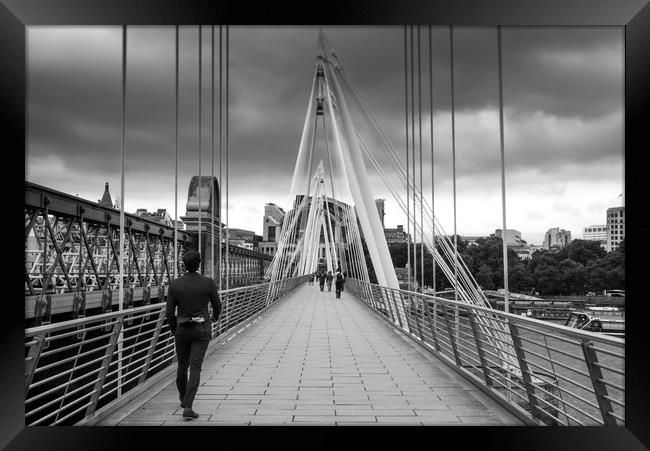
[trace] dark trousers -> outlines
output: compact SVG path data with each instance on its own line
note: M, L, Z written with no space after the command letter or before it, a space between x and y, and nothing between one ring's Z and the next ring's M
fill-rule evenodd
M320 288L320 291L324 291L324 282L319 284Z
M176 383L181 403L185 408L191 408L200 382L200 374L203 361L211 336L209 320L203 323L189 323L179 324L176 330L175 339L176 351L178 359L178 365ZM188 367L189 369L189 380L188 377Z
M343 287L342 285L336 284L336 298L340 298L341 290L342 292Z

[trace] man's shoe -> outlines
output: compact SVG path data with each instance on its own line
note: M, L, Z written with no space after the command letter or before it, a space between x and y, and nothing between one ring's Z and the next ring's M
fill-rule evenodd
M191 420L195 419L199 417L199 414L194 411L190 408L185 408L182 417L186 420Z

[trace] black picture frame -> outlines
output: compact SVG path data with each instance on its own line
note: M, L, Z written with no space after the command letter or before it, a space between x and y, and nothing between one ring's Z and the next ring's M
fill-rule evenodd
M648 377L650 373L646 336L645 283L650 233L645 182L644 154L648 152L648 87L650 83L650 6L646 0L499 0L391 1L385 0L345 2L341 0L299 7L271 2L255 5L244 1L122 0L1 0L0 7L0 122L4 131L2 188L4 208L0 230L0 253L4 262L2 324L0 331L2 347L0 381L2 416L0 427L0 446L9 449L124 449L160 446L164 448L175 446L226 446L227 437L236 440L232 446L253 445L252 438L283 447L289 443L280 433L304 438L298 446L309 447L318 442L326 446L342 446L339 436L353 431L364 435L362 439L383 442L392 439L406 445L422 440L428 446L478 447L492 449L625 449L643 449L650 444L650 429ZM259 427L243 431L237 428L193 428L189 440L186 428L24 427L24 310L21 300L19 264L14 261L21 255L19 235L24 229L19 220L22 201L17 187L22 185L20 168L24 169L25 133L26 25L194 25L203 24L260 25L399 25L403 24L477 26L625 26L625 185L628 208L626 214L626 289L628 293L626 345L626 427L545 428L541 427L443 427L414 429L374 428L281 428Z

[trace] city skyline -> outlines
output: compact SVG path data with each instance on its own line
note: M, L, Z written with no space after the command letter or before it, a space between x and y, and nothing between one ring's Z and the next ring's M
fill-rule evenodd
M529 243L541 243L549 226L573 230L576 235L588 224L602 224L607 208L615 206L623 189L623 31L611 28L567 29L503 29L507 228L520 230ZM28 131L25 179L94 201L105 181L119 188L121 32L120 27L28 27ZM286 209L287 195L314 68L318 27L231 27L231 78L229 226L261 232L264 204L270 201ZM496 63L496 31L491 28L455 27L456 142L458 197L458 235L476 235L502 227L499 156ZM165 208L174 217L173 27L129 27L126 181L125 210ZM404 153L403 31L401 27L325 27L325 32L400 155ZM436 214L448 234L452 234L448 28L433 27L434 100L434 138L436 189ZM180 109L178 217L184 215L190 175L198 175L197 106L197 27L180 27ZM202 175L210 175L210 29L204 26ZM408 223L374 172L368 172L379 198L386 198L386 228ZM427 28L422 28L422 45L428 46ZM422 170L430 172L430 163L425 156ZM430 186L424 186L425 196L429 197ZM428 124L422 141L427 144Z
M477 235L458 233L460 238L468 237L475 238L488 237L494 235L499 236L500 229L496 229L492 232L486 233L482 232ZM591 225L581 227L578 237L578 232L576 231L576 237L571 239L571 241L578 239L579 240L592 240L595 238L585 237L585 230L589 227L608 227L605 225L599 226ZM257 236L261 238L264 236L264 233L258 233L253 229L229 227L230 230L243 230L253 232ZM395 230L399 227L404 227L403 223L393 225L384 225L384 230ZM155 215L156 212L147 212L145 208L139 208L135 211L126 211L129 213L138 215L142 210L150 215ZM543 239L541 244L531 242L530 240L526 240L522 235L521 239L526 242L527 245L537 246L539 247L543 246ZM508 231L518 232L517 229L508 227ZM165 213L168 214L165 209L156 209L159 215L161 210ZM547 231L554 228L562 228L561 226L555 225L555 227L549 227ZM280 206L273 202L268 202L264 204ZM182 220L179 219L179 224L183 224ZM117 199L114 205L117 209ZM406 233L406 228L404 228L404 233ZM571 232L571 229L566 231ZM410 236L414 235L412 232ZM262 213L262 219L264 216Z

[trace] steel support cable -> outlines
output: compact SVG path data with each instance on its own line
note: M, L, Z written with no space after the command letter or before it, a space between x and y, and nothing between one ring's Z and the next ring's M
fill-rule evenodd
M346 237L348 245L348 250L350 257L351 266L351 270L355 278L361 279L361 273L359 267L359 260L351 229L352 228L350 215L348 215L346 221L346 225L345 229L346 233Z
M215 238L214 229L215 204L214 194L215 190L214 177L214 125L215 119L214 96L214 89L215 85L214 80L214 46L215 42L214 37L214 24L211 27L211 181L210 185L211 213L210 217L211 225L210 241L211 243L211 278L214 279L214 272L215 264L214 253L215 243L214 236Z
M223 260L224 258L222 249L223 235L222 208L222 203L223 173L222 169L223 163L222 159L223 149L223 33L222 24L219 27L219 181L219 206L218 210L219 226L218 258L219 262L219 289L221 292L224 275L224 267Z
M286 248L288 244L294 247L291 259L288 263L289 269L298 251L298 245L295 241L296 224L301 212L303 211L306 205L307 197L303 196L300 204L294 204L294 208L288 212L288 218L285 218L281 235L277 250L272 263L273 270L271 274L272 281L278 280L278 273L282 279L285 277L287 269L286 270L282 259L286 258Z
M119 282L119 296L118 307L120 311L123 310L124 298L124 261L123 257L124 245L124 229L125 217L124 208L125 186L125 171L126 149L126 132L125 128L126 120L126 101L127 79L127 26L123 24L122 29L122 105L121 128L121 172L120 195L120 245ZM118 355L120 360L122 356L122 346L123 332L120 327L118 342ZM122 369L121 360L118 364L118 378L122 378ZM110 227L107 227L107 234L111 234ZM118 396L121 396L121 388L118 392Z
M361 272L361 267L359 261L359 255L355 241L356 239L353 234L352 229L352 220L348 216L348 225L346 229L348 240L350 244L350 255L352 258L352 267L355 273L355 277L358 279L362 279Z
M353 207L351 207L345 217L347 226L346 227L346 232L348 241L350 248L350 254L352 258L353 267L356 273L356 277L361 280L369 281L369 279L365 257L361 243L361 240L356 215Z
M226 261L226 290L228 290L230 282L229 249L229 168L229 25L226 25L225 35L226 39L225 45L226 49L225 74L225 140L226 192L226 207L225 211L226 221L225 220L226 228L226 253L225 257Z
M332 248L330 252L334 251L334 258L333 262L338 265L335 252L336 250L334 246L335 238L332 231L331 222L331 216L329 208L329 203L327 200L327 196L324 196L325 207L327 212L327 216L326 220L327 224L326 226Z
M328 271L332 271L334 270L333 266L331 250L330 246L330 242L331 242L328 228L324 221L329 220L329 214L326 220L325 214L320 214L321 228L323 229L324 239L324 245L325 255ZM326 202L326 196L323 196L324 202Z
M457 224L456 195L456 165L455 161L456 157L455 152L455 114L454 91L454 64L453 41L453 26L450 26L450 54L451 94L451 117L452 139L452 169L453 191L453 213L454 235L454 256L455 278L454 284L455 292L455 299L456 301L458 296L457 289L457 268L458 264L457 259Z
M381 130L376 124L376 119L375 121L371 116L369 121L375 130L376 133L381 135L380 140L385 147L389 151L389 155L393 158L393 162L397 163L397 161L394 157L394 149L392 153L390 150L392 147L386 137ZM404 173L398 165L396 168L398 173L401 177L402 185L408 189L410 182L410 177L408 182L404 180ZM373 114L368 111L367 107L362 106L362 110L368 117L368 113ZM355 95L353 95L357 101L362 100L362 97L358 97ZM413 194L421 196L423 194L416 192ZM407 167L407 173L408 171L408 165ZM363 105L363 103L360 104Z
M479 302L475 301L481 299L478 293L474 293L474 299L469 294L465 292L466 288L470 293L473 286L470 284L462 283L465 282L465 278L461 278L461 284L462 282L461 296L465 301L471 304L476 304L485 307L487 304ZM451 280L454 275L450 268L447 265L446 260L441 260L441 268L446 277ZM447 252L445 252L448 261L451 262L453 253L450 246L447 246L442 249ZM427 247L431 249L429 243L427 243ZM382 168L376 166L379 170ZM390 187L390 183L386 185ZM400 199L396 196L395 196L398 200ZM478 321L482 323L484 321ZM385 183L387 181L384 179ZM503 328L502 326L499 327ZM402 206L403 209L403 203Z
M354 226L351 232L354 234L357 247L357 251L359 256L359 260L361 271L365 281L369 283L369 274L367 264L363 250L362 242L355 211L353 215Z
M411 269L410 246L409 238L410 234L410 208L409 185L408 181L409 177L409 135L408 92L409 88L408 79L408 49L407 51L408 44L407 27L405 24L404 29L404 48L405 80L405 118L406 124L405 128L406 136L406 178L407 182L406 189L406 200L407 210L406 214L407 224L407 234L406 238L407 256L407 283L410 290L411 285Z
M406 209L402 200L396 193L390 182L386 176L384 171L374 157L369 151L362 137L357 133L364 154L371 163L375 168L380 175L382 179L404 211ZM432 250L432 246L426 243L429 250ZM451 249L451 245L447 248L443 248L443 250ZM453 259L453 256L449 258L450 263ZM465 263L461 261L461 265ZM450 254L453 255L453 250ZM463 270L462 274L466 273ZM486 305L484 302L482 305ZM416 231L417 234L417 228Z
M289 211L288 217L285 218L283 225L283 231L286 226L286 233L282 231L274 259L274 271L272 274L272 281L287 277L287 271L292 271L291 266L299 251L300 243L296 241L297 227L297 223L301 213L306 207L306 196L304 196L300 204L296 204L293 209ZM286 262L286 253L290 251L292 252L290 259ZM299 270L296 266L295 271Z
M419 116L418 120L419 132L419 154L420 176L420 183L419 192L422 193L423 185L422 156L422 104L421 81L421 52L420 31L420 27L418 24L418 102ZM421 268L420 273L422 281L420 286L424 288L424 250L423 223L422 194L420 196L420 254L420 262Z
M329 116L332 123L332 134L333 132L335 146L338 151L336 153L338 166L345 175L346 173L345 164L343 160L343 146L346 144L341 142L341 138L339 132L340 128L337 123L337 119L334 113L334 108L332 95L329 84L329 78L326 70L324 72L324 85L326 93L327 104ZM343 176L342 181L343 191L346 193L351 194L351 188L347 176ZM347 258L344 251L344 263L347 263Z
M362 149L366 152L366 156L368 157L372 164L377 170L384 181L389 190L396 200L404 212L406 208L403 200L399 197L392 186L388 183L386 178L381 167L368 151L366 147L362 145ZM441 266L443 270L449 279L452 280L453 276L453 271L450 270L444 260L441 261ZM450 254L449 252L446 254L453 256L453 250ZM449 261L453 260L449 257ZM439 255L438 258L442 258Z
M200 24L198 27L198 180L198 201L199 205L198 222L198 251L202 252L202 222L201 186L202 182L201 175L201 166L202 128L202 27ZM203 274L203 257L200 266L199 273Z
M312 136L311 144L309 150L309 158L308 169L310 175L311 173L312 159L313 155L313 151L315 143L315 138L317 122L317 117L314 122L314 128ZM306 207L306 201L309 197L309 193L311 190L311 182L308 182L307 195L303 197L300 206L300 212L303 212ZM290 240L292 244L295 242L295 236L297 233L297 227L292 227L288 229L291 235ZM276 256L279 254L282 259L280 262L281 266L284 260L285 253L276 252ZM300 218L301 222L305 217L299 213L296 217L296 219ZM311 111L308 111L307 120L312 113ZM295 252L293 258L287 263L290 263L295 259ZM285 269L281 267L281 272ZM312 96L313 94L313 86L312 88ZM300 272L304 274L304 270ZM282 233L284 234L284 230Z
M350 216L348 216L346 229L346 233L349 245L349 250L351 257L352 264L352 268L355 274L355 278L362 279L361 266L360 259L357 248L356 243L356 239L353 234L353 218Z
M461 264L464 268L459 268L463 271L461 271L461 278L466 279L466 277L462 277L466 275L469 280L468 282L470 291L474 292L474 295L478 301L483 301L478 303L483 306L487 305L482 292L479 292L476 288L477 285L473 277L469 271L465 272L466 266L463 261ZM446 255L448 260L451 262L453 258L449 257L452 253L454 257L457 256L457 252L449 252L451 249L451 243L444 231L440 234L444 239L442 240L438 239L443 245L443 251ZM375 119L371 117L370 121L369 121L375 130L379 129L380 133L380 140L389 151L391 147L389 142L379 127L376 126L376 120L372 120ZM371 116L371 114L365 106L364 108L363 96L354 94L353 97L355 97L355 100L360 101L362 111L369 113L368 116ZM342 73L347 76L344 80L352 87L350 88L354 93L354 86L349 78L343 69ZM434 231L435 230L437 219L431 213L431 218ZM458 265L454 265L456 274L455 274L453 279L458 280L457 269L458 271ZM436 251L433 256L439 257L442 263L446 263L438 255ZM477 302L472 302L473 300L467 296L463 295L463 297L468 297L467 301L471 303L475 303ZM461 281L461 285L466 285L465 280ZM438 223L438 227L442 230L442 226ZM404 183L404 180L402 183L408 187L408 183ZM427 204L426 200L424 200L423 204ZM408 121L407 123L407 134L408 132ZM460 288L465 288L457 287L456 292ZM386 186L391 186L388 182ZM408 84L408 78L405 77ZM407 107L407 115L408 113L408 105ZM450 280L452 279L446 274ZM415 195L419 194L416 191ZM396 199L399 197L395 195ZM431 250L433 254L432 245ZM421 198L422 194L419 193ZM340 68L344 69L343 66ZM409 67L406 65L405 63L406 67ZM427 242L428 248L429 246ZM407 170L408 172L408 165ZM406 38L405 41L406 43ZM407 155L408 157L408 152Z
M329 146L329 139L327 135L326 122L327 121L323 120L323 132L325 140L326 152L328 157L330 177L331 196L334 201L335 197L334 182L332 162L331 153ZM337 268L338 266L338 260L337 256L336 243L334 233L332 230L331 221L328 217L328 223L331 235L332 235L332 246L334 253L334 257ZM334 218L336 222L336 205L335 207L335 213ZM328 205L328 215L330 214Z
M313 112L313 100L318 78L315 70L310 93L308 106L301 138L298 158L294 172L291 185L289 202L293 204L293 209L289 210L289 218L285 218L282 226L279 244L272 265L276 274L278 274L277 269L279 269L281 274L283 273L285 264L291 264L295 257L297 248L295 241L295 236L298 232L293 228L286 229L288 224L293 224L293 217L300 217L303 209L306 196L303 196L299 209L294 197L292 200L291 196L295 196L297 192L300 188L297 183L299 179L304 178L304 173L300 174L300 169L304 169L301 165L304 159L303 146L307 137L310 122ZM294 248L292 257L287 263L285 260L286 256L283 246L281 251L282 242L286 243L289 242Z
M413 268L413 279L414 283L413 290L417 289L417 251L416 244L417 234L416 230L417 226L416 213L416 197L415 193L416 189L415 179L416 181L415 164L415 86L414 77L415 73L414 58L414 38L413 27L411 24L410 33L410 70L411 92L411 150L412 154L411 157L413 185L412 191L413 195Z
M303 273L312 272L311 267L310 269L313 250L313 231L315 211L317 204L313 199L310 202L308 215L303 236L304 247L305 251L301 263ZM315 190L319 189L315 186ZM310 186L311 184L313 181L310 181ZM309 189L311 191L311 185Z
M329 164L330 174L331 196L334 201L335 198L334 185L331 152L329 146L329 140L327 135L326 122L327 121L323 120L323 131L325 139L326 151L328 158ZM332 237L332 246L334 254L334 261L338 268L338 260L336 252L336 246L335 237L332 228L330 216L329 205L326 199L326 204L328 215L328 220L327 218L330 233ZM334 215L335 221L336 219L336 215ZM335 207L335 214L336 212L336 205Z
M499 115L500 143L501 171L502 205L502 224L503 229L502 236L503 258L504 286L504 311L509 313L509 296L508 273L507 233L506 224L506 204L505 171L504 140L503 102L502 62L501 26L497 26L498 48L498 59Z
M432 47L432 26L429 24L429 76L430 108L430 128L431 162L431 209L432 217L435 217L434 186L435 186L434 167L434 145L433 122L434 111L433 98L433 70L432 60L433 56ZM435 250L436 246L435 227L432 221L432 272L432 287L433 293L435 296L436 286L436 269Z

